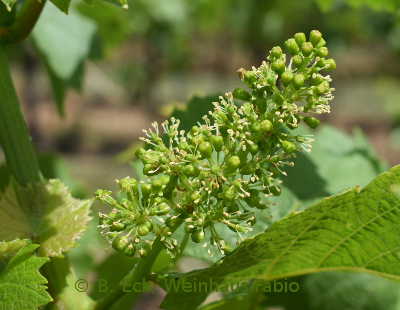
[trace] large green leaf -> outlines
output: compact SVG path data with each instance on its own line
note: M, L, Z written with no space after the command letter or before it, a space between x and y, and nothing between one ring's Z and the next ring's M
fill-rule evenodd
M298 154L296 159L293 159L294 167L284 168L288 176L282 176L282 194L278 197L263 198L264 204L268 200L279 204L262 212L256 211L257 222L253 229L253 234L263 231L273 222L293 211L299 211L309 206L320 198L335 194L342 189L357 185L365 186L367 182L383 171L384 164L377 159L370 146L366 142L362 132L355 131L353 136L348 135L330 126L322 126L318 133L301 127L301 134L315 134L315 141L311 153L303 152ZM220 257L217 252L215 257L210 257L204 249L189 241L183 255L197 258L211 263ZM236 241L236 236L222 224L216 226L221 236L234 248ZM183 230L178 230L175 234L178 240L182 240ZM269 220L264 219L271 214L275 216Z
M20 310L35 309L52 301L52 299L46 291L46 286L42 285L47 283L47 280L37 270L49 259L45 258L32 256L32 252L39 246L37 245L31 244L20 250L10 261L4 270L0 275L0 309L9 309Z
M83 60L89 55L93 38L97 30L97 28L94 22L80 14L75 10L68 16L62 14L53 6L46 6L32 33L36 46L47 59L49 64L57 76L62 79L67 80L71 78Z
M33 238L41 244L40 252L42 256L58 257L62 257L62 253L66 251L74 245L74 240L77 239L86 228L86 224L89 219L89 208L92 200L79 200L73 198L66 187L58 180L51 180L41 183L32 185L28 188L22 187L15 182L7 188L0 198L0 240L11 240L17 238Z
M67 87L80 88L83 76L83 66L84 62L90 55L94 38L97 32L97 26L92 20L80 14L74 9L69 16L65 15L60 12L53 6L46 6L37 24L32 32L32 37L49 77L52 88L55 101L60 115L63 115L63 102Z
M400 165L379 176L362 189L354 187L336 195L324 199L304 211L290 214L271 225L266 231L248 239L232 252L216 263L213 267L180 275L170 275L160 284L165 287L173 282L178 285L185 281L188 286L212 281L216 283L224 283L224 281L238 281L253 278L266 281L298 275L327 271L348 271L368 273L385 277L400 282L400 232L398 228L400 221L400 200L397 194L396 184L400 184ZM161 306L167 309L195 309L207 296L209 292L185 292L182 287L169 286L169 291Z

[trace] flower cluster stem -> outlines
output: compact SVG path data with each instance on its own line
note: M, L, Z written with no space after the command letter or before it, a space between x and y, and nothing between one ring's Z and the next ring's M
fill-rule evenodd
M129 287L134 283L138 282L142 283L144 278L146 283L152 267L157 257L161 251L164 247L164 243L160 239L160 237L157 237L153 244L152 249L146 259L141 259L134 269L126 276L122 280L116 287L105 296L99 300L95 307L96 310L106 310L116 303L119 299L123 297L126 292L124 288ZM129 291L130 295L134 294L138 296L141 292Z

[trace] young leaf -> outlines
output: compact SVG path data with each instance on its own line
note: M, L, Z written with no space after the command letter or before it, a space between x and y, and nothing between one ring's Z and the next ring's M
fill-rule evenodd
M71 0L50 0L58 9L66 14L68 14L69 9Z
M324 199L304 211L291 214L275 222L266 231L246 240L235 250L216 263L213 267L177 276L189 284L213 281L219 283L226 279L238 281L253 278L269 281L275 279L324 271L348 271L369 273L400 281L399 251L400 243L400 232L398 228L400 221L400 199L397 195L397 186L400 182L400 166L396 166L376 178L361 190L356 186L342 193ZM168 309L193 309L207 297L207 292L196 293L192 291L189 295L181 287L168 293L161 306ZM176 274L165 281L177 279Z
M52 301L51 296L47 293L46 288L43 284L47 284L47 280L37 271L48 259L46 258L33 256L32 253L39 245L31 244L20 250L10 261L4 270L0 275L0 309L35 309Z
M0 242L0 256L20 250L23 247L27 245L27 239L22 240L16 239L15 240L9 241L4 241Z
M5 191L0 198L0 235L0 239L9 240L17 238L30 238L34 237L41 245L41 255L51 257L62 257L62 253L74 246L74 242L86 228L86 223L90 219L88 215L91 200L80 200L72 198L66 187L58 180L49 180L44 183L34 184L26 188L21 186L14 182ZM30 205L31 212L26 209L26 205Z

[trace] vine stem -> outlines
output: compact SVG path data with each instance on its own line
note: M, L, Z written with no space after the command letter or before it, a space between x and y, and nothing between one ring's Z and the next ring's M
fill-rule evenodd
M118 300L124 296L128 288L130 295L139 295L141 290L130 291L129 289L133 287L131 286L136 283L144 283L148 281L148 276L155 261L157 257L161 251L164 247L163 243L160 239L159 235L153 243L152 249L146 259L142 259L130 273L122 279L122 281L115 287L108 294L98 301L95 307L96 310L107 310L111 308Z
M38 182L42 180L42 176L40 170L35 152L33 148L14 87L9 68L6 52L6 44L0 42L0 141L2 145L8 167L15 178L21 185L25 186L31 182Z

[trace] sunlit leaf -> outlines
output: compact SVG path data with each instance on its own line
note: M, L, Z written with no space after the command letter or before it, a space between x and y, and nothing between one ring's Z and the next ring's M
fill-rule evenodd
M269 281L280 278L325 271L348 271L368 273L384 277L400 282L400 232L398 228L400 221L400 199L397 195L397 184L400 184L400 166L396 166L376 178L364 188L354 187L337 195L324 199L304 211L291 214L275 222L266 231L246 240L235 250L216 263L213 267L181 275L174 274L165 280L169 284L173 281L184 281L191 285L212 280L217 283L234 280L238 281L253 278ZM190 295L180 287L170 286L170 290L162 304L165 309L193 309L204 300L208 293L191 291Z
M89 208L92 200L82 200L74 199L63 184L58 180L49 180L44 183L34 184L27 188L19 186L17 182L13 182L0 197L0 239L5 240L11 240L17 238L35 238L41 245L40 251L43 256L57 257L61 257L63 252L67 251L70 247L74 246L74 240L77 239L86 228L86 224L89 219Z
M37 245L31 244L20 250L10 261L0 275L0 309L13 309L20 310L35 309L52 301L52 299L46 290L46 286L42 285L47 283L47 280L37 270L49 259L45 258L32 256L32 252L39 246Z

